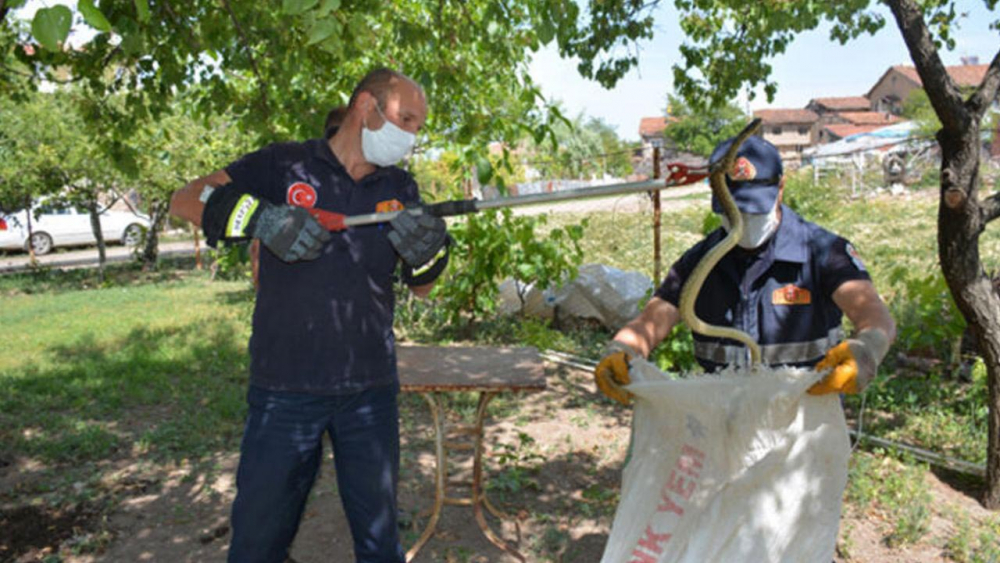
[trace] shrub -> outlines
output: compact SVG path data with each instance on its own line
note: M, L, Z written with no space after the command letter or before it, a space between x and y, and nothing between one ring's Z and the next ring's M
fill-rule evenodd
M454 240L446 282L436 285L434 296L442 301L441 307L448 312L450 321L456 325L464 319L470 324L496 310L499 283L508 276L523 283L533 283L542 288L573 279L582 260L582 251L579 245L585 224L552 229L546 233L539 232L547 223L546 216L514 216L510 209L487 211L469 216L450 226L449 231Z
M898 330L896 347L919 355L938 357L950 364L957 362L957 355L961 338L966 324L956 306L940 270L936 270L924 277L914 276L909 268L896 267L889 278L893 285L902 285L904 289L893 301L893 315L897 322Z

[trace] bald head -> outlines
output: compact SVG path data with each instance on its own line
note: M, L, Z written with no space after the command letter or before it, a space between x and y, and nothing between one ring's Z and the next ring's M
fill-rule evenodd
M348 106L353 109L362 93L366 92L372 95L378 102L380 107L384 108L391 94L401 89L408 90L415 90L422 101L424 97L423 89L415 81L401 73L388 68L382 67L369 72L358 84L352 93Z

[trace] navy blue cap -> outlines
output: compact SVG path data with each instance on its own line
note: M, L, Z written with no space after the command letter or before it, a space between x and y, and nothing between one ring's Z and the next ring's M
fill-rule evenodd
M739 149L733 167L726 176L726 182L739 209L745 213L767 213L773 208L778 195L783 168L779 152L774 145L758 136L754 135L745 140ZM721 160L734 141L735 137L725 140L717 146L710 157L710 165ZM712 201L712 210L718 213L722 213L722 206L713 194Z

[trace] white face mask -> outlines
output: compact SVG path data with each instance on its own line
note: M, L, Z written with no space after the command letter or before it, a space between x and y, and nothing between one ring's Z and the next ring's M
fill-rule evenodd
M770 212L757 214L740 212L744 223L743 233L737 244L744 249L752 249L760 247L772 237L780 225L779 205L776 201L774 208ZM731 229L727 216L721 215L722 226L727 232Z
M382 128L373 131L365 125L362 130L362 153L366 161L377 166L387 166L394 165L409 153L415 143L415 135L402 129L387 119L376 102L375 108L384 121Z

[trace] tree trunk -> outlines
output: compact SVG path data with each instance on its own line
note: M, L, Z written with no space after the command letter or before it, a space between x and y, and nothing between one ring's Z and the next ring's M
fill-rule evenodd
M33 267L37 266L37 257L32 243L33 233L34 235L32 216L33 210L30 204L26 208L26 217L28 237L27 240L27 249L29 253L29 262L32 268Z
M939 257L944 275L956 304L975 336L978 350L986 365L989 409L987 455L987 489L982 500L985 507L992 509L1000 509L1000 300L984 270L979 253L979 237L984 227L977 195L979 184L979 123L971 122L966 130L957 135L943 130L937 135L942 152L942 181L938 220Z
M202 255L200 246L199 233L200 228L190 223L191 230L193 237L195 264L195 269L201 271L203 267Z
M976 92L964 100L958 87L948 74L926 22L922 7L914 0L885 0L893 14L932 106L942 125L936 137L942 153L938 230L939 257L943 274L958 308L976 337L978 350L987 368L988 405L987 486L982 502L989 509L1000 509L1000 300L983 268L979 252L979 237L989 221L1000 217L1000 202L993 195L984 202L979 200L980 134L981 121L986 110L996 99L1000 85L1000 51L996 54Z
M103 282L105 278L106 246L101 227L100 216L98 212L98 203L96 197L88 202L88 208L92 230L97 244L99 258L98 269L99 279Z
M156 268L158 257L158 235L167 219L169 212L169 200L155 201L150 205L151 221L151 225L146 234L144 244L139 256L143 271L148 271Z

